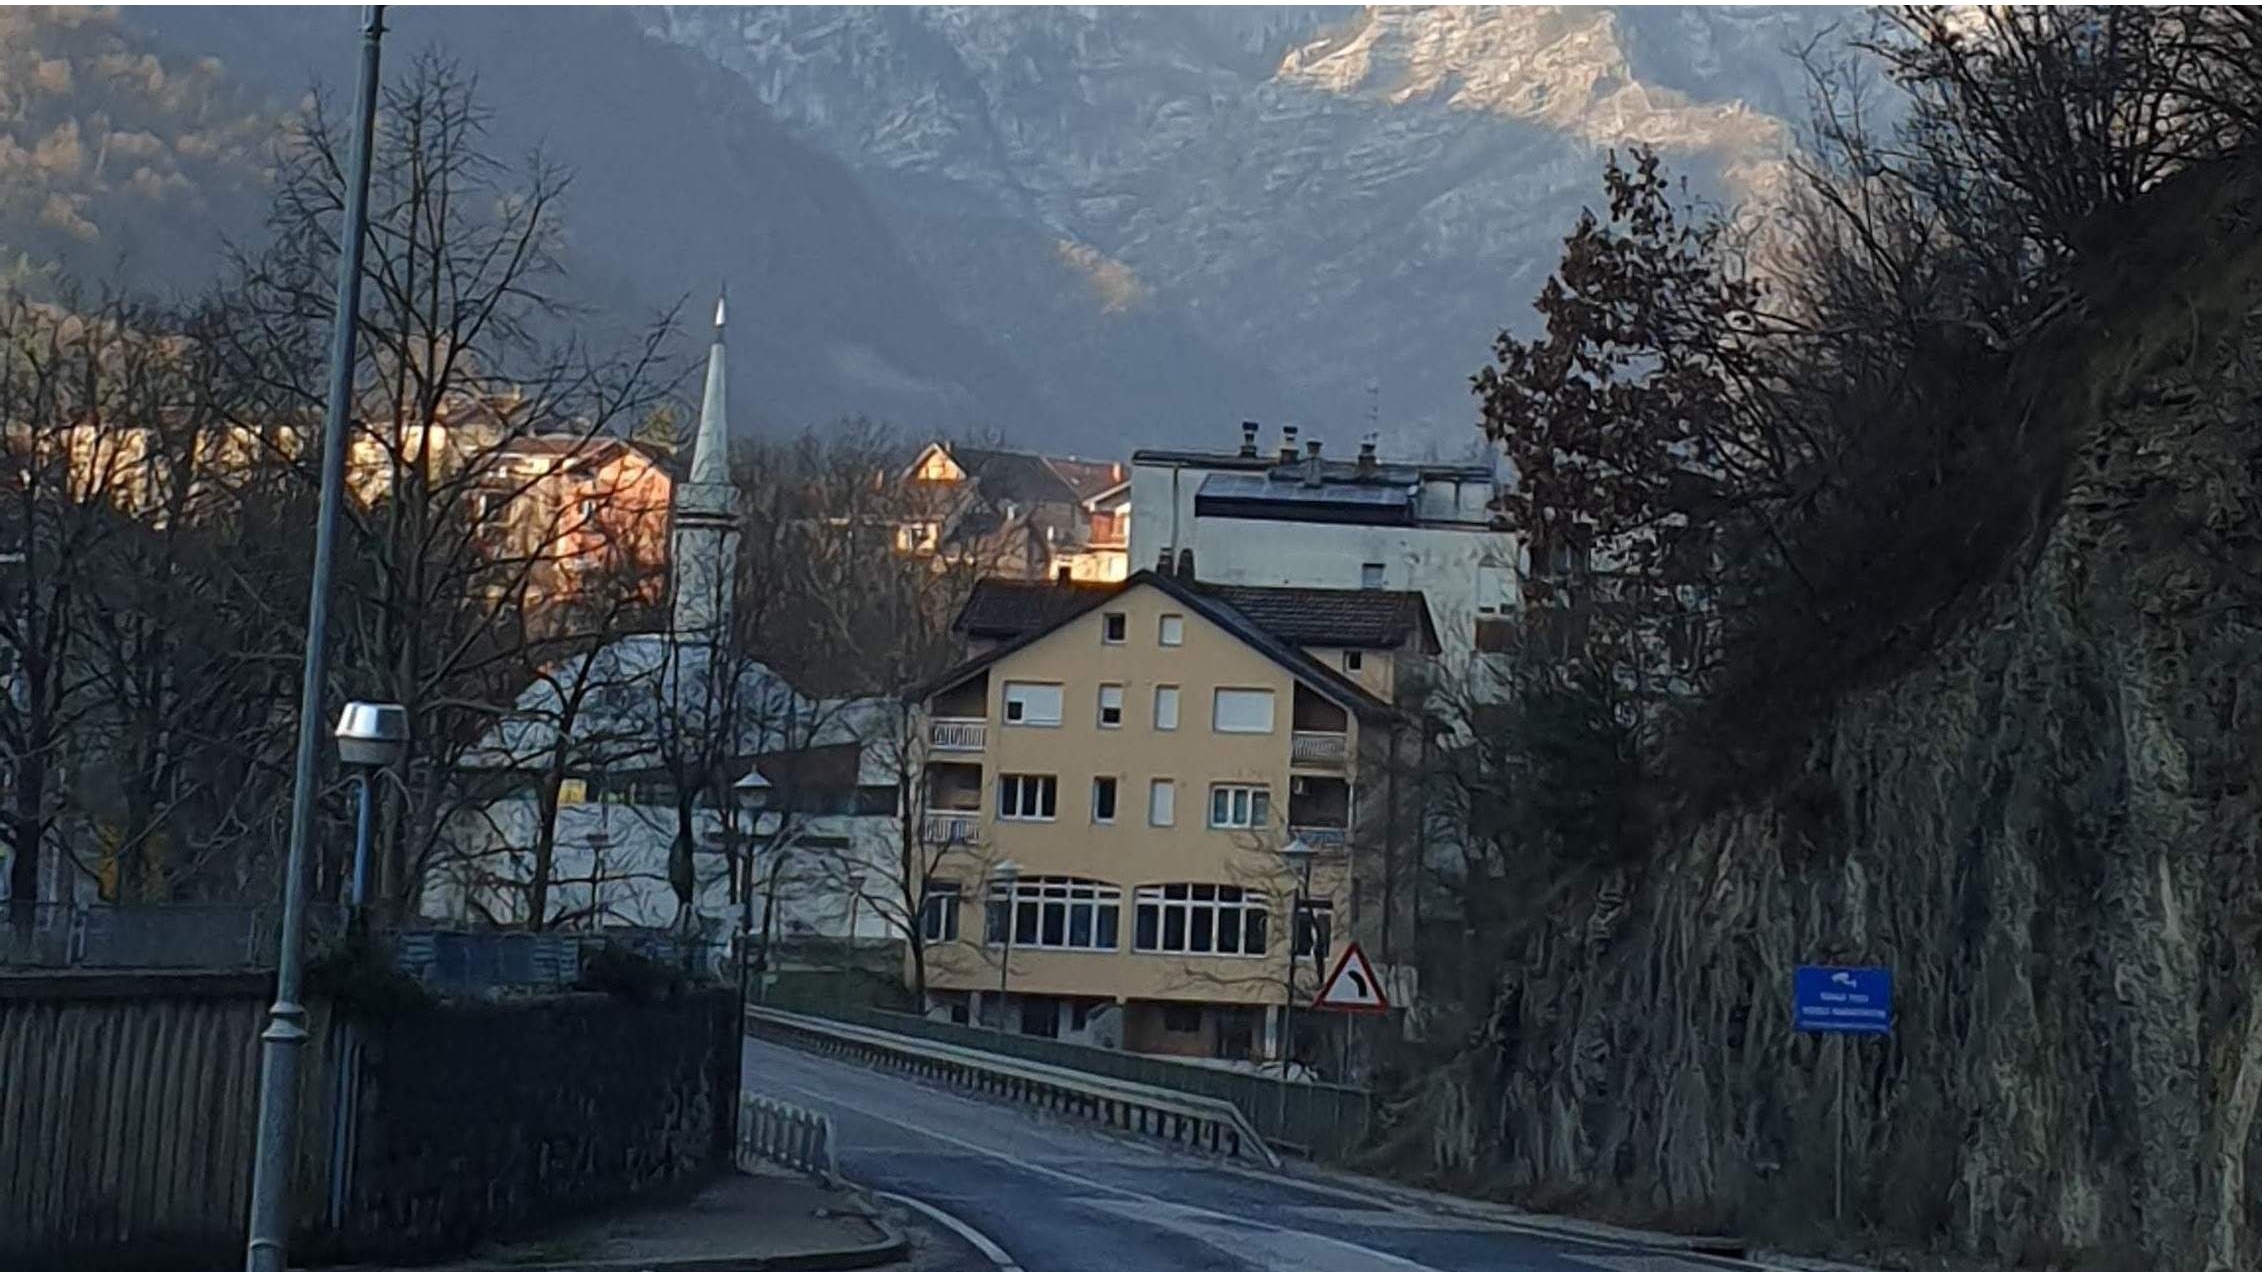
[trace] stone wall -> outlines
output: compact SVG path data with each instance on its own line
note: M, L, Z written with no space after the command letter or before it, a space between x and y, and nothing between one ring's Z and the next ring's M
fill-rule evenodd
M738 1074L734 997L712 991L645 1006L594 995L442 1007L385 1023L370 1038L348 1222L331 1240L336 1252L361 1260L430 1258L628 1199L687 1190L729 1163Z

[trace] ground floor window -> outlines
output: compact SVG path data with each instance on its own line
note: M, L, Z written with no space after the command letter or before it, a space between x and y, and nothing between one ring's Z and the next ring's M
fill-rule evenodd
M1202 1009L1199 1005L1170 1003L1163 1006L1161 1015L1163 1030L1173 1033L1200 1033L1202 1025Z
M1015 947L1114 950L1119 946L1121 888L1089 879L1039 876L1019 879L1009 903L1004 883L993 883L985 915L985 943L992 945L1005 945L1010 914L1011 942Z
M959 940L961 891L957 883L930 883L921 907L920 926L922 940L929 944L953 942Z
M1217 955L1263 955L1267 945L1268 913L1263 895L1232 885L1182 883L1141 886L1135 892L1135 951Z

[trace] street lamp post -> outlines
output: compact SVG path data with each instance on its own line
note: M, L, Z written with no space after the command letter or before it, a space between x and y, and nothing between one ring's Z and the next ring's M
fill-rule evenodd
M1300 837L1293 837L1279 850L1282 859L1296 875L1296 888L1288 925L1285 965L1285 988L1279 1042L1278 1123L1276 1133L1285 1133L1287 1112L1289 1072L1292 1054L1294 1004L1296 996L1295 974L1298 944L1302 936L1309 896L1312 865L1317 851Z
M317 790L322 695L327 673L329 597L353 376L379 74L383 5L363 8L356 128L342 221L337 234L340 251L324 425L320 495L314 538L291 813L283 881L283 907L275 997L262 1039L261 1096L248 1221L245 1266L248 1272L284 1272L287 1266L288 1206L301 1056L307 1035L302 993L306 862Z
M1009 859L998 862L993 868L993 891L1002 890L1002 940L996 1026L996 1031L1001 1034L1005 1033L1006 1010L1006 998L1011 952L1013 947L1017 882L1020 874L1020 865Z
M844 878L850 892L847 916L847 928L844 939L843 971L844 981L852 977L855 967L856 935L862 889L867 877L860 871L852 871Z
M397 762L406 751L408 736L407 708L399 704L356 701L344 705L335 733L341 763L355 771L357 804L355 846L347 892L349 914L358 921L366 900L368 867L373 835L373 783L376 772Z
M378 771L398 761L406 750L409 729L406 708L398 704L352 701L343 708L335 733L341 763L354 770L356 790L355 847L346 889L349 931L358 937L365 931L363 920L373 828L373 781ZM334 1056L329 1208L329 1218L334 1229L343 1223L348 1189L348 1171L355 1129L350 1112L354 1106L359 1039L357 1029L349 1022L341 1027Z

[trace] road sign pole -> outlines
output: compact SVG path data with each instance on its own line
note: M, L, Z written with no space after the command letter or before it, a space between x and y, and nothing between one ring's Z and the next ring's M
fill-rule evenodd
M1844 1203L1847 1131L1845 1081L1847 1061L1847 1037L1840 1033L1836 1039L1837 1054L1836 1073L1836 1144L1834 1182L1834 1221L1842 1227L1844 1220Z

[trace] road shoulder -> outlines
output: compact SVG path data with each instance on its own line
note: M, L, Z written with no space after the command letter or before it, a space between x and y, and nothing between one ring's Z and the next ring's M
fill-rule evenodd
M687 1200L671 1204L629 1209L520 1240L491 1244L467 1259L420 1268L418 1272L826 1272L873 1267L903 1258L906 1236L853 1187L830 1187L800 1175L756 1163L721 1176Z

